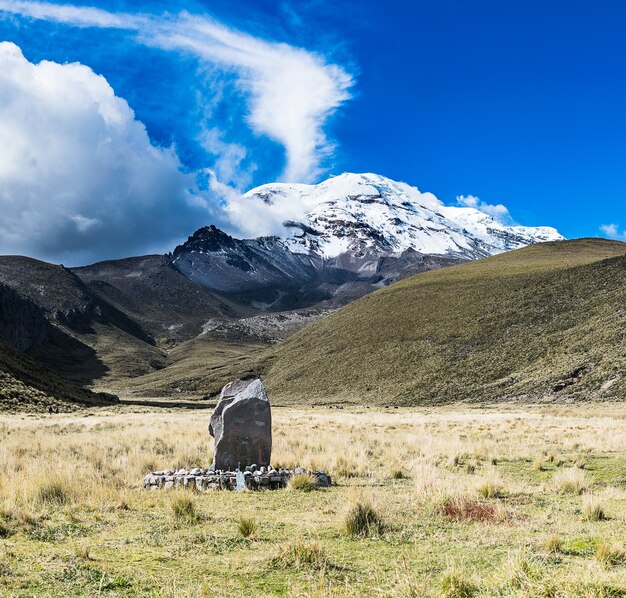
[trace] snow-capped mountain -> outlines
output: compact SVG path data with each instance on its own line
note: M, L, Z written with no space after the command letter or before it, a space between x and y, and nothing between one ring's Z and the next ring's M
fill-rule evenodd
M559 240L563 238L554 228L509 226L474 208L446 206L430 193L422 193L415 188L375 174L344 174L315 185L274 183L255 188L244 195L236 205L237 216L246 218L254 224L258 221L270 223L278 217L280 234L249 239L237 239L212 226L199 229L183 244L175 249L171 259L173 267L195 282L221 293L244 295L251 304L260 309L289 309L323 303L330 307L348 302L404 276L545 241Z
M289 219L285 221L284 243L294 253L314 254L327 259L351 252L401 253L408 249L427 255L456 255L471 259L491 255L538 242L564 239L555 228L547 227L508 226L475 208L446 206L430 193L422 193L416 188L376 174L358 174L346 173L315 185L272 183L255 188L243 196L243 201L269 205L302 206L303 215L297 220Z

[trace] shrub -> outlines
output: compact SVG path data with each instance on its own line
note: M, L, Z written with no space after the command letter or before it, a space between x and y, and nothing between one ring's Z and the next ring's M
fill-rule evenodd
M358 502L351 507L346 515L344 522L344 527L347 534L354 537L365 537L375 535L381 535L384 531L385 526L382 518L369 503Z
M291 490L296 490L306 492L312 491L317 489L317 480L313 475L305 473L292 475L289 480L288 487Z
M328 559L321 545L317 542L296 542L287 544L281 548L277 556L272 559L272 563L275 567L282 568L295 568L293 569L307 568L317 570L325 569L328 565Z
M466 573L457 567L452 567L445 572L441 583L442 595L447 598L468 598L474 595L477 590L476 586L468 579Z
M8 538L12 533L13 531L9 525L1 521L0 522L0 539Z
M178 496L172 500L171 505L174 516L178 521L184 521L190 523L195 523L200 520L200 516L197 510L194 500L188 496Z
M244 538L248 538L252 536L256 531L258 527L255 519L247 517L240 517L237 525L237 529L240 536Z
M535 459L532 465L532 468L537 471L544 471L545 469L545 465L543 460L541 459Z
M603 507L599 500L596 496L590 494L583 497L582 514L584 521L602 521L607 519L607 517Z
M552 476L552 484L555 490L562 493L570 493L581 494L589 488L589 482L586 475L583 470L571 468L558 471Z

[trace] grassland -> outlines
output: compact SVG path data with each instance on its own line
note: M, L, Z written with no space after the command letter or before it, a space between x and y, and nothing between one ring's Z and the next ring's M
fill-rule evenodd
M272 395L287 402L337 401L400 405L424 405L464 401L477 402L510 400L558 402L621 399L626 395L626 287L623 283L626 273L625 244L596 239L536 245L483 260L421 274L364 297L307 328L263 355L254 367L264 372Z
M622 403L519 409L511 405L477 410L470 407L391 409L274 408L274 465L319 467L333 473L337 486L321 490L199 494L176 491L147 492L140 487L144 473L153 468L201 465L210 462L211 445L206 429L208 413L131 411L127 406L59 416L0 416L0 595L7 596L407 596L626 596L626 409Z

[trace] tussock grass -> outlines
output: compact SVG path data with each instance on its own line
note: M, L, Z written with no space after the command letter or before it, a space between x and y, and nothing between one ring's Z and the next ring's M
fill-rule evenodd
M0 521L12 530L10 538L0 540L0 562L6 563L11 575L0 579L0 593L10 593L17 583L22 593L38 596L42 590L41 563L45 563L46 593L62 596L147 593L167 598L218 594L363 596L380 595L428 597L442 595L444 578L457 569L461 575L450 576L450 586L459 579L476 585L476 596L619 596L626 585L626 569L617 550L612 557L595 556L600 536L609 547L625 547L623 471L626 466L626 421L623 404L597 406L553 406L480 410L475 407L381 410L348 407L344 410L276 408L273 413L273 462L335 472L335 463L359 474L321 492L195 493L181 490L149 492L140 487L147 468L164 469L179 461L203 466L211 460L211 442L206 433L207 412L132 412L126 407L107 413L18 418L0 416ZM612 516L609 523L583 521L582 506L591 494L562 493L551 482L556 464L545 459L548 471L539 472L532 467L533 458L555 451L555 463L565 454L566 472L581 455L589 465L583 472L603 510ZM347 509L357 504L370 505L385 528L348 537L343 525ZM41 482L58 478L71 482L74 495L65 505L39 503L33 498ZM193 500L198 513L212 513L210 524L190 525L175 516L172 503L178 495ZM475 487L493 474L506 492L504 498L483 498ZM236 529L241 516L262 526L246 538ZM503 555L522 551L530 567L514 566ZM391 479L395 466L410 474L410 479ZM550 531L558 533L560 542L547 543ZM467 464L475 465L475 474L467 473ZM80 556L88 546L90 559Z
M171 501L171 506L175 520L188 523L196 523L203 519L197 508L195 499L187 494L174 496Z
M465 570L457 565L448 568L444 573L441 582L441 587L442 595L446 598L470 598L477 593L478 588Z
M75 495L75 490L70 480L59 476L55 476L50 479L40 479L35 481L33 492L33 496L35 503L41 506L61 506L66 505L72 502Z
M489 499L502 497L504 494L504 486L501 478L495 471L490 471L484 475L477 485L476 489L479 495L483 498Z
M369 503L360 501L351 505L344 518L343 526L345 531L349 536L356 537L360 537L379 536L383 534L386 526L380 513Z
M543 471L546 469L544 460L539 458L534 460L532 466L534 470L539 471Z
M444 496L435 506L436 512L452 520L459 521L490 522L496 522L501 521L505 518L505 514L499 506L481 501L466 495Z
M323 570L329 566L329 559L323 547L320 542L314 542L299 541L295 542L289 542L280 547L276 556L272 557L271 561L271 565L276 568L287 568L302 569Z
M540 577L536 561L524 550L520 550L515 552L509 553L501 568L500 575L501 580L499 586L502 591L523 591L532 595L538 595L531 592L537 592L541 590Z
M626 564L626 551L623 546L615 542L611 543L603 540L598 543L595 552L595 558L601 565L606 566L619 565Z
M597 521L602 521L608 518L600 498L596 495L592 494L583 496L582 505L582 514L583 520L592 522Z
M317 489L317 480L313 475L305 473L300 474L294 474L289 480L288 484L288 488L291 490L306 492L309 492Z
M551 534L547 539L545 545L548 552L553 553L559 553L563 551L563 546L564 542L561 536L557 534Z
M238 519L237 528L238 534L243 538L249 538L253 536L258 530L258 526L257 522L254 518L250 517L243 517L243 516Z
M589 489L590 483L584 471L574 468L557 470L552 478L552 485L559 493L581 494Z

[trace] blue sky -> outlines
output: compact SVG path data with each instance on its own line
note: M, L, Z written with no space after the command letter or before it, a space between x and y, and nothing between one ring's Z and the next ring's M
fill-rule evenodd
M177 187L186 186L185 197L162 197L153 205L127 197L134 209L118 216L141 218L155 233L143 239L138 227L116 242L116 251L162 250L198 225L222 218L215 206L237 192L274 180L313 182L344 171L374 172L408 182L452 205L458 196L471 194L490 204L504 203L516 223L555 226L567 237L609 235L621 239L626 225L626 38L623 34L626 6L623 2L452 0L362 0L358 2L246 0L219 2L109 1L78 5L0 0L0 40L16 43L27 61L16 70L23 79L42 59L61 64L78 62L105 78L112 91L135 112L120 134L121 154L140 151L137 168L145 164L154 145L160 147L157 187L175 196ZM56 258L66 253L79 261L105 256L108 242L103 226L100 249L86 250L80 239L93 239L102 216L81 203L67 203L64 214L69 224L48 231L42 223L32 234L49 240L29 251ZM90 88L95 78L81 70L79 82L56 78L51 86ZM103 180L138 174L129 170L130 158L103 175ZM77 148L109 134L95 129L91 138L75 140ZM81 179L90 162L64 179ZM147 128L148 140L139 139L136 123ZM88 108L80 128L90 132ZM90 180L71 193L90 192ZM71 227L78 239L65 247ZM105 198L107 214L118 209ZM15 215L13 223L25 221L22 213ZM16 242L15 251L30 250ZM66 126L73 127L69 108Z

